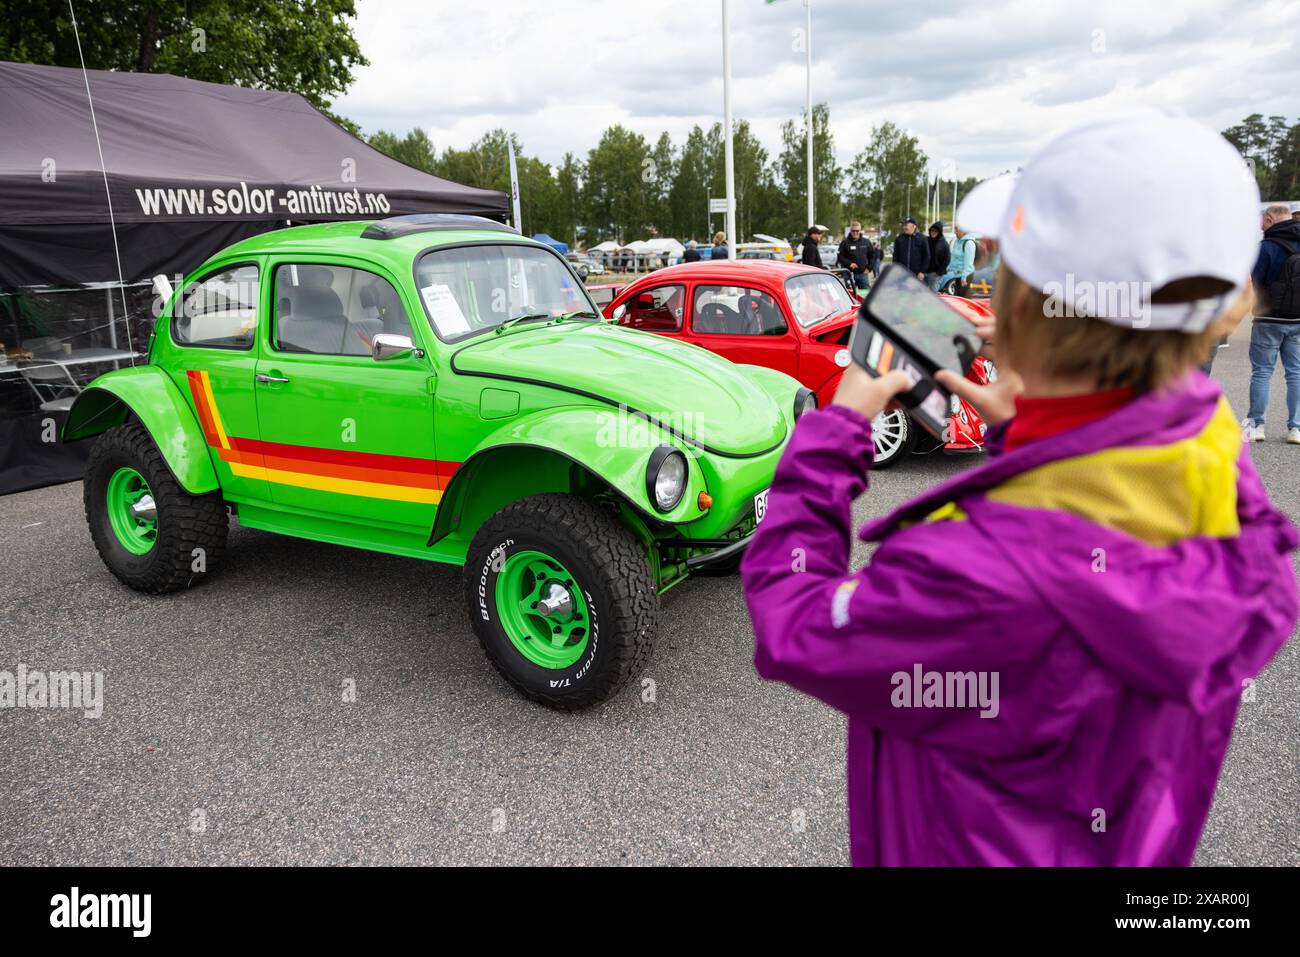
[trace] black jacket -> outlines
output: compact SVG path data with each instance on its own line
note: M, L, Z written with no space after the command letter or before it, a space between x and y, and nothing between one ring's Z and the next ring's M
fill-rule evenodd
M927 272L929 265L929 244L926 237L918 232L910 236L904 233L900 233L895 241L893 249L893 262L902 265L914 274Z
M711 247L711 259L715 260L730 259L730 252L728 246L724 243L716 244Z
M930 263L927 272L941 274L946 274L949 264L951 251L947 240L941 233L938 239L934 239L927 234Z
M801 262L805 265L810 265L819 268L825 268L821 258L818 243L810 236L806 236L802 244L801 251Z
M846 237L839 246L837 257L837 263L841 268L851 269L852 264L856 263L862 272L873 271L873 247L870 241L864 236L860 236L855 240L851 237Z
M683 257L683 262L688 263L701 261L701 255L698 248L692 247L685 250Z

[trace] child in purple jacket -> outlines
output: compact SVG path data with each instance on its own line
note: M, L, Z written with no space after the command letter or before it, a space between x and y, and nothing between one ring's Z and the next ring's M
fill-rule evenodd
M1216 384L1198 371L1212 345L1250 309L1248 278L1258 241L1258 191L1236 151L1221 137L1187 120L1148 114L1106 120L1071 131L1042 150L1014 180L991 181L972 192L956 217L963 228L999 238L1003 257L994 306L1000 380L984 388L950 375L942 383L976 405L990 424L990 459L864 527L860 538L879 544L866 568L849 571L851 503L866 487L872 446L870 421L909 383L899 372L877 379L851 366L830 408L803 416L776 473L768 508L742 567L760 674L813 695L849 715L848 774L852 860L862 865L1187 865L1194 858L1243 690L1289 638L1298 613L1297 588L1289 554L1298 544L1294 526L1273 508L1241 444L1239 426Z

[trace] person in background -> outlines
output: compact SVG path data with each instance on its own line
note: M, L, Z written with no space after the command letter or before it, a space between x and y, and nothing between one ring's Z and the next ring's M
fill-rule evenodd
M872 420L914 381L899 368L877 378L855 363L846 368L831 406L802 414L776 471L766 511L740 567L755 638L755 669L847 713L847 777L851 858L855 865L1184 866L1192 864L1243 697L1242 692L1287 642L1300 610L1292 553L1300 542L1292 522L1271 503L1219 386L1196 370L1213 338L1229 330L1249 312L1259 190L1232 144L1193 121L1153 113L1094 121L1059 137L1028 160L1012 193L975 187L956 218L1002 240L993 320L975 333L991 339L1001 375L987 386L941 370L939 384L976 406L989 424L990 457L865 526L857 537L876 546L866 566L850 567L853 521L872 463ZM1052 307L1054 288L1110 282L1118 263L1144 293L1137 302L1097 301L1087 312L1063 315ZM1133 162L1174 174L1134 181Z
M947 240L944 235L942 220L931 225L928 232L929 265L926 271L926 280L932 290L937 292L940 287L940 282L946 274L949 266L950 258L950 248Z
M730 258L730 254L726 239L726 234L721 231L714 234L711 250L711 260L718 260Z
M842 240L837 253L837 266L848 270L856 289L862 292L869 290L868 271L874 275L873 264L873 247L869 240L863 236L860 222L855 221L850 224L849 234Z
M964 230L959 226L955 226L956 240L952 247L949 267L939 281L940 288L955 279L958 286L958 294L963 294L962 289L968 282L975 269L975 264L979 249L979 236Z
M873 280L879 277L880 272L883 267L883 245L872 243L869 239L867 240L870 251L871 271Z
M1252 276L1258 302L1252 327L1249 354L1252 367L1247 417L1241 422L1245 441L1264 441L1264 425L1272 376L1280 356L1286 381L1287 419L1287 443L1300 445L1300 223L1291 217L1287 206L1275 205L1267 208L1262 218L1263 237Z
M925 237L917 234L917 223L913 217L909 216L902 221L902 233L896 238L893 248L893 262L902 266L923 281L929 263L929 245Z
M685 263L700 262L702 257L696 241L692 239L687 242L682 261Z
M822 234L821 227L814 225L809 228L801 246L800 261L805 265L814 266L818 268L824 268L819 249Z

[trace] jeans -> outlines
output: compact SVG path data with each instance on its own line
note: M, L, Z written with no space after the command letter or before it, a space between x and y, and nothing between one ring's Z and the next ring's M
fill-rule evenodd
M869 289L869 283L867 271L862 268L857 270L850 270L851 279L856 288L864 290Z
M1263 425L1268 402L1272 373L1280 355L1287 386L1286 392L1288 411L1287 429L1300 428L1300 322L1279 323L1255 321L1252 326L1249 354L1252 368L1247 419L1254 425Z

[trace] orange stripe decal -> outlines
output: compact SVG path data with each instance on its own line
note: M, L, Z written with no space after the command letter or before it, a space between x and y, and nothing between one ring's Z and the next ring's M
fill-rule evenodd
M366 497L437 505L448 482L461 463L377 453L284 444L227 435L206 370L187 371L187 379L206 440L236 476L261 480L289 486Z

